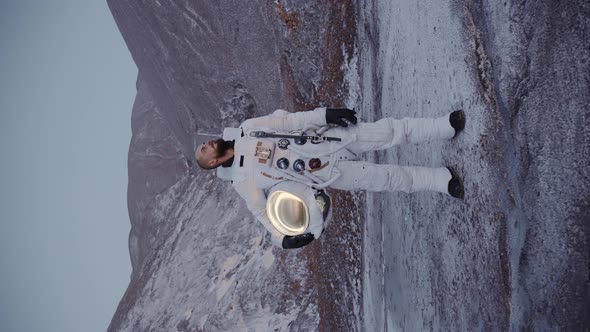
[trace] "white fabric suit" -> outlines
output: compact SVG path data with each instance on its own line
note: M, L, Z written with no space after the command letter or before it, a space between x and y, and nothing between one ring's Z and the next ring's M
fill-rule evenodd
M286 149L278 148L279 138L255 138L251 132L260 131L279 133L287 133L326 126L325 107L308 112L290 113L283 110L278 110L267 116L246 120L240 127L240 135L223 138L234 141L234 160L230 170L234 188L245 200L249 209L272 235L272 243L280 247L283 236L272 225L266 214L266 191L281 181L295 181L317 188L330 188L348 190L387 191L398 191L411 192L427 190L445 193L452 174L445 168L407 167L385 164L375 164L356 160L359 153L374 150L386 149L398 144L422 142L437 139L451 139L456 131L450 126L448 114L440 118L430 119L407 118L400 120L389 118L382 119L374 123L361 123L345 127L331 127L323 133L324 137L340 137L342 142L323 142L318 144L306 143L302 145L293 144L293 139ZM306 170L298 173L291 167L296 159L305 160ZM319 158L323 167L311 170L308 166L311 158ZM291 163L287 169L277 168L277 160L284 157ZM317 239L321 235L322 229L310 230Z

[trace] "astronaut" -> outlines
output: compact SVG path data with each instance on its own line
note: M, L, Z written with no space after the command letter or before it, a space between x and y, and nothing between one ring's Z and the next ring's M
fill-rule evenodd
M281 182L303 185L317 191L329 188L344 190L389 191L402 191L408 193L419 191L435 191L462 199L464 191L461 179L452 168L407 167L389 164L375 164L357 159L362 152L391 148L399 144L406 144L454 138L465 126L465 115L461 109L437 118L385 118L372 123L357 123L356 112L345 108L323 108L311 111L294 113L278 110L269 115L245 120L239 128L225 129L224 137L198 145L194 156L202 169L217 169L228 174L234 188L247 203L248 208L271 234L272 244L284 248L298 248L308 244L320 235L323 229L312 230L307 233L294 236L285 235L277 230L270 221L266 209L267 193L270 188Z

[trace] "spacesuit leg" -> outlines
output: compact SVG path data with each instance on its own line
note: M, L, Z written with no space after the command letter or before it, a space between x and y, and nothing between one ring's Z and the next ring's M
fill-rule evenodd
M449 114L436 118L405 118L401 119L385 118L372 123L360 123L355 126L350 126L347 128L332 128L324 135L337 137L341 136L346 137L351 134L356 135L356 140L346 148L356 154L367 151L387 149L400 144L407 144L424 142L441 139L450 139L455 135L455 131L449 121Z
M330 185L330 188L346 190L363 190L375 192L386 191L400 191L408 193L419 191L434 191L448 194L448 183L452 176L447 168L410 167L387 164L377 164L361 161L338 161L335 166L342 174L335 182Z

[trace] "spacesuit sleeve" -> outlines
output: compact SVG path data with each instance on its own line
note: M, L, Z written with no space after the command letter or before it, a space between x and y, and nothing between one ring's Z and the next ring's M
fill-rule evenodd
M291 113L281 109L277 110L271 114L256 118L249 119L243 122L240 127L245 128L253 127L264 128L269 128L288 131L305 129L311 126L322 126L326 125L326 110L325 106L320 108L317 108L311 111Z
M234 183L234 187L239 194L246 202L248 208L254 216L267 230L271 235L271 241L273 245L282 248L282 243L284 235L276 230L267 216L266 209L266 196L263 190L256 187L253 182L245 181L240 183Z

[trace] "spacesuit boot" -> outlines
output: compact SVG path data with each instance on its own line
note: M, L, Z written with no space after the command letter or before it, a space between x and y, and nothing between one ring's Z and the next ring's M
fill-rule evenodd
M455 169L451 167L447 167L447 168L451 174L452 177L448 184L448 193L452 196L456 198L463 199L464 197L464 187L461 179Z
M464 129L465 125L465 115L463 110L459 110L450 113L449 118L450 125L455 129L455 133L454 138L458 133Z

